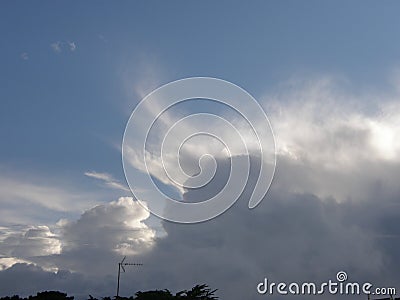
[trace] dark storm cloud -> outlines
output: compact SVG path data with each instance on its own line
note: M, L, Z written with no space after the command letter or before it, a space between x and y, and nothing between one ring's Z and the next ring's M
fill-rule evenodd
M257 208L249 211L247 204L258 175L259 162L257 157L251 157L252 166L249 179L243 194L232 208L217 218L203 223L188 225L162 222L165 236L153 238L151 229L143 226L148 217L136 203L119 206L114 202L107 206L89 209L78 221L61 223L60 241L62 245L61 253L47 256L24 258L48 269L55 266L62 270L74 270L64 285L72 291L104 291L104 295L113 295L116 282L116 267L123 254L121 246L125 245L131 253L127 260L145 263L142 268L129 268L122 276L121 293L127 295L139 290L167 288L176 291L189 288L195 284L205 283L219 290L220 299L260 299L255 286L266 277L273 281L300 282L309 281L322 282L335 278L337 271L346 271L351 281L370 281L377 286L388 287L393 286L399 289L400 267L399 247L400 187L397 182L400 175L400 149L398 141L400 107L396 104L385 105L377 115L367 115L342 105L346 99L326 88L326 84L317 85L289 96L301 100L294 104L288 101L271 118L277 140L278 160L276 174L269 193ZM20 281L8 281L0 290L1 294L10 294L19 289L33 294L46 278L50 286L58 275L32 266L18 265L0 273L0 277L20 278ZM185 191L184 201L195 202L208 199L222 189L229 173L229 160L219 160L217 174L211 183L200 189ZM26 280L40 281L26 287L21 286ZM135 231L126 232L127 228L144 230L144 236ZM231 157L233 161L246 157ZM326 299L339 297L324 295ZM153 177L158 174L154 168Z
M96 280L90 279L82 274L76 273L72 273L69 271L59 271L55 273L45 271L41 268L30 264L15 264L10 268L1 272L0 273L0 294L5 295L13 295L28 296L40 291L53 290L65 291L69 294L74 294L83 299L87 299L89 294L98 295L103 295L113 288L110 278L105 277L100 280Z
M247 209L247 201L257 174L257 160L252 158L253 165L249 182L244 193L234 206L218 218L199 224L187 225L163 222L167 236L156 241L152 249L146 254L131 256L127 259L143 262L144 266L139 269L133 267L123 274L121 290L126 296L140 289L168 288L176 291L187 288L197 283L206 283L218 289L222 299L258 299L255 286L266 276L272 281L312 281L320 282L335 278L337 271L347 270L350 280L369 281L377 285L388 286L398 284L399 272L397 267L399 262L396 250L400 245L399 234L395 219L399 219L398 200L400 195L394 190L390 191L374 186L368 187L373 193L362 201L352 201L338 202L334 197L323 199L310 193L294 192L290 188L299 177L297 164L284 157L280 157L276 176L270 192L260 205L254 210ZM99 288L95 285L101 282L105 294L114 294L116 263L121 256L105 247L88 247L81 243L73 249L43 259L53 261L66 269L79 269L79 273L67 274L68 281L57 280L60 275L47 272L31 266L18 265L0 273L5 278L21 277L24 281L10 281L1 289L1 294L9 294L20 288L27 293L34 292L38 287L61 286L66 290L90 292ZM206 197L218 190L219 186L210 186L188 192L184 198ZM101 232L92 231L88 240L104 242ZM85 272L91 274L91 280L86 279L84 288L80 289ZM22 282L34 279L33 284L23 288ZM73 226L82 226L82 232L86 232L83 220ZM220 170L218 181L226 174L225 170ZM219 162L219 168L228 166L227 162ZM80 232L80 228L75 228L74 232ZM106 217L100 214L99 219ZM105 243L110 247L112 243Z
M140 281L146 282L145 286L176 287L181 288L200 282L206 282L218 288L223 299L257 299L256 284L266 276L271 280L286 282L312 280L320 282L335 278L337 271L346 270L352 280L369 281L383 286L398 284L395 280L399 275L393 265L399 262L393 248L400 246L398 231L392 222L385 221L391 215L391 219L400 217L400 211L395 209L395 198L387 198L387 193L383 190L377 190L362 202L339 202L333 198L322 199L310 193L295 193L285 183L296 180L295 170L297 166L281 158L278 165L278 172L271 190L260 206L253 210L247 209L247 200L254 184L256 173L253 169L252 177L243 195L233 207L221 216L213 220L199 224L185 225L167 222L163 223L168 237L157 242L155 248L143 259L147 266L141 274ZM208 197L212 188L206 187L184 195L188 198ZM381 201L376 201L376 197L382 197ZM152 274L159 275L154 278Z

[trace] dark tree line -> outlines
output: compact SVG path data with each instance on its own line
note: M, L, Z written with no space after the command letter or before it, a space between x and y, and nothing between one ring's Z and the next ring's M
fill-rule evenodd
M142 292L140 291L135 294L135 296L127 297L118 297L118 299L115 297L104 297L99 299L95 298L90 295L89 296L88 300L174 300L178 299L183 300L216 300L219 298L215 294L216 290L211 290L207 285L203 284L204 285L197 285L190 290L186 290L178 292L174 295L168 290L159 290ZM47 291L45 292L41 292L34 296L30 296L26 298L23 298L16 295L11 297L6 297L0 298L0 300L74 300L74 296L69 296L65 293L60 292L56 291Z
M0 298L0 300L72 300L75 298L73 297L68 297L66 293L64 293L56 291L46 291L44 292L40 292L35 296L30 296L26 298L20 297L16 295L15 295L11 297L6 297Z

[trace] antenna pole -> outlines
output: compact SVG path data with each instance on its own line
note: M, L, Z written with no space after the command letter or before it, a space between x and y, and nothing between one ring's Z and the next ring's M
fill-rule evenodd
M117 288L117 292L116 297L118 300L119 296L119 292L120 282L120 277L121 263L118 263L118 273Z
M120 299L119 298L120 280L120 278L121 268L124 273L125 271L124 265L125 266L141 266L144 264L138 263L125 263L126 256L125 256L122 261L118 263L118 272L117 285L117 289L116 300Z

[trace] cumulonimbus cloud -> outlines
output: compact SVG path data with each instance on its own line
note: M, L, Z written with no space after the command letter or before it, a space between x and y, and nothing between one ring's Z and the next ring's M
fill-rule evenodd
M319 80L285 87L279 93L267 95L260 100L266 109L275 133L278 151L277 172L268 196L255 210L249 211L246 205L256 176L252 172L248 185L235 206L216 219L199 224L187 225L162 222L165 234L159 238L149 224L149 213L132 199L124 199L89 209L77 220L62 221L58 225L58 238L64 248L60 253L32 259L39 266L45 266L49 261L60 270L73 270L75 275L60 272L53 276L58 279L65 275L67 287L80 286L80 291L97 290L113 295L115 286L115 268L125 252L132 255L128 259L145 263L141 270L133 269L125 273L120 287L127 295L141 289L168 288L172 290L179 290L201 282L219 289L218 294L222 299L259 299L256 289L257 283L265 277L278 281L322 281L333 279L338 270L346 270L351 281L369 281L379 286L398 286L400 273L395 267L400 264L398 252L400 232L398 227L400 190L397 181L400 176L399 129L400 113L398 95L374 95L367 97L346 93L331 80ZM228 166L220 162L216 182L199 189L181 192L185 201L196 201L217 192L229 170ZM24 264L16 264L6 270L9 278L49 278L48 273ZM0 287L1 294L7 294L18 285L17 281ZM96 284L85 279L90 276L103 284ZM204 151L206 144L192 150ZM151 175L162 176L155 171Z
M397 95L360 95L344 92L332 78L321 78L314 81L289 82L282 87L278 94L271 94L261 97L260 101L265 108L275 134L277 155L281 157L281 162L291 161L300 169L294 174L305 173L289 188L299 191L314 193L323 198L332 196L341 201L347 199L360 199L366 195L361 186L373 181L374 177L385 179L385 183L396 187L395 176L397 172L395 167L400 161L400 106ZM159 131L149 139L145 153L146 165L137 157L141 150L127 147L125 154L131 165L141 172L148 173L164 184L172 186L183 195L186 191L169 179L165 171L176 164L176 153L164 153L164 161L160 160L160 147L165 131L173 125L180 116L171 108L160 117L159 125L153 124ZM207 153L224 153L220 148L220 143L207 142L183 147L179 158L189 172L195 173L198 166L198 158ZM249 124L226 111L221 114L243 131L242 136L249 148L259 148L257 139L251 131L242 130ZM228 149L237 156L245 155L238 150ZM366 164L376 173L365 172ZM148 106L148 115L152 115L154 108ZM181 130L191 132L195 129L186 127ZM357 174L353 180L349 180L349 174ZM212 128L216 125L210 122L208 126ZM253 123L263 122L254 118ZM262 145L264 150L271 145ZM140 188L140 181L135 188Z

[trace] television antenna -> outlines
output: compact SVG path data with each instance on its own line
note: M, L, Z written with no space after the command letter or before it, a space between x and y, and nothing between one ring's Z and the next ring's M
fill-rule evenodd
M127 263L125 262L126 256L122 259L122 261L118 263L118 272L117 289L117 294L116 296L117 300L119 296L120 282L120 278L121 268L124 273L126 272L124 266L140 266L144 265L141 263Z

